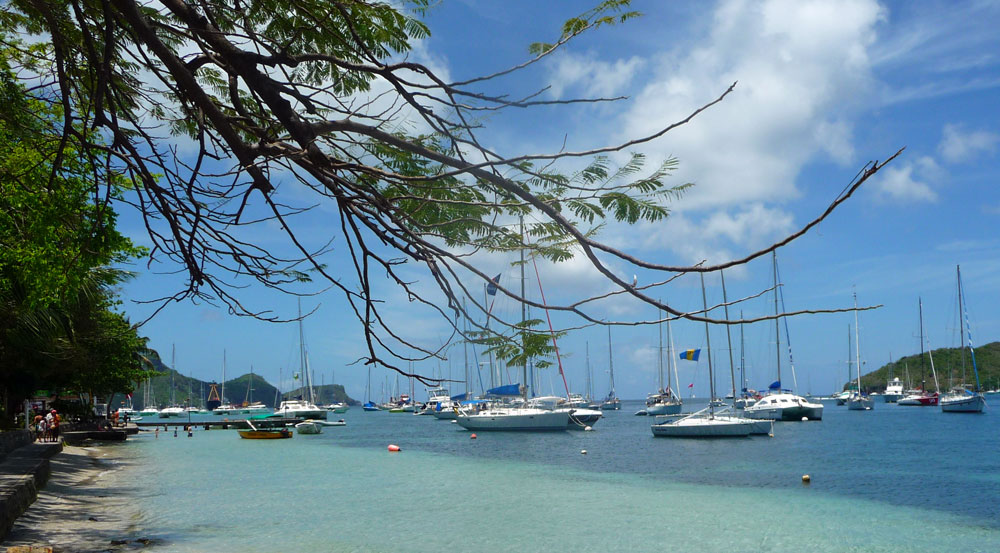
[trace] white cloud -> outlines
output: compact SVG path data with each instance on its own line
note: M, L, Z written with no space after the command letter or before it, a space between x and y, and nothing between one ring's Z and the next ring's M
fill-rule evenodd
M561 99L568 89L580 87L579 97L610 97L618 95L630 84L637 72L644 68L645 61L637 57L611 62L599 61L593 55L582 56L564 52L557 56L549 83L551 96Z
M790 201L800 194L794 183L803 166L822 153L840 163L852 162L850 116L858 110L857 99L874 86L866 48L874 41L874 27L885 15L876 2L861 0L837 4L822 2L775 2L723 2L715 14L712 33L696 48L667 55L650 64L653 76L625 117L621 137L647 135L681 118L736 80L737 88L726 100L646 148L655 156L676 156L682 162L676 178L698 184L684 199L685 208L711 208L757 201Z
M877 199L888 202L936 202L938 198L937 194L928 183L938 179L941 174L940 168L932 158L923 157L918 159L913 163L908 162L894 167L888 167L877 177L873 188Z
M957 163L971 160L980 154L991 154L996 151L1000 136L996 133L983 130L966 131L961 125L953 124L946 124L943 129L943 134L938 150L946 162Z

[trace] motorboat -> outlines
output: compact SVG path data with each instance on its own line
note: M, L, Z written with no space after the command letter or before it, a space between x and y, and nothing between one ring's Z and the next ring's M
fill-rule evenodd
M175 404L170 406L166 407L158 412L158 418L164 418L179 417L183 416L187 414L184 408Z
M281 402L278 408L274 410L273 416L285 418L308 419L327 419L327 411L306 400L297 399L286 400Z
M909 393L897 401L897 404L903 406L937 406L939 401L939 393L937 392L929 393L919 389L917 390L910 390Z
M882 396L884 403L895 403L903 398L904 384L897 376L887 383L885 392Z

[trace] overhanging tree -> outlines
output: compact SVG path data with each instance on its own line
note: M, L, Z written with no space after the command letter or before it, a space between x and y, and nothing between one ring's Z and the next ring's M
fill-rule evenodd
M826 217L886 163L870 162L818 218L771 246L725 263L675 267L640 259L599 241L596 232L604 221L655 221L668 216L668 202L679 197L687 185L666 184L676 160L648 169L639 153L616 165L611 157L655 140L724 99L732 85L681 120L665 123L657 133L590 151L531 154L492 151L479 138L483 118L514 109L538 109L576 103L622 100L605 97L550 101L535 93L518 98L489 92L494 83L541 60L582 34L635 17L626 0L610 0L566 22L556 42L532 44L523 65L450 82L407 58L412 43L430 33L419 17L429 8L426 0L411 1L401 10L382 2L307 0L214 1L160 0L146 5L134 0L15 0L3 7L6 44L20 52L24 77L36 81L35 96L63 107L63 147L79 150L140 184L128 199L143 213L156 257L180 264L190 276L186 287L163 300L194 298L226 304L233 313L275 320L275 314L242 303L238 287L248 279L279 290L301 292L300 282L311 281L340 290L366 334L366 363L379 363L407 374L396 364L440 354L445 349L424 348L388 320L377 287L385 281L401 289L407 298L448 320L458 335L457 315L483 315L488 310L469 286L469 277L490 278L471 260L476 253L527 250L529 255L559 262L580 254L617 288L611 294L546 307L503 285L499 292L526 304L575 314L588 323L637 323L602 320L592 313L593 302L619 295L630 296L661 309L667 316L724 323L701 312L683 312L656 299L656 289L685 273L715 271L749 262L799 237ZM278 183L293 181L303 185L336 213L323 246L310 245L296 228L296 215L305 209ZM277 221L294 255L269 249L246 237L246 230ZM609 269L609 260L663 274L660 281L637 287ZM496 319L490 332L515 337L526 321ZM322 260L334 245L349 252L349 267L331 267ZM401 275L402 266L420 266L431 290ZM180 154L173 146L179 138L194 144L194 154ZM49 42L20 42L25 34L45 36ZM514 221L529 215L523 234Z

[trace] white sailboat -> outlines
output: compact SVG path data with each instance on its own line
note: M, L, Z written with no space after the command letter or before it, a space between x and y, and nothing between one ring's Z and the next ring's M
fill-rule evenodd
M509 384L504 386L498 386L487 391L487 396L494 399L494 401L464 405L459 409L455 421L461 426L472 431L566 431L570 422L571 410L554 410L529 406L530 389L528 385ZM520 266L521 278L521 297L525 298L524 253L522 249ZM526 362L522 364L522 382L529 383L528 371ZM526 320L526 306L522 303L522 320ZM522 219L521 228L522 241L524 236ZM519 402L513 401L516 396L520 396Z
M780 320L775 318L777 380L769 386L769 393L752 405L745 407L744 414L747 418L765 420L799 421L804 420L822 420L823 405L819 403L813 403L800 396L782 389L781 374ZM775 290L774 303L776 316L779 312L778 305L779 283L776 254L772 251L772 260Z
M708 358L708 370L710 386L710 399L708 407L695 413L680 418L657 423L651 425L652 435L659 437L694 437L707 438L730 437L748 437L755 429L755 421L722 412L716 412L715 384L714 379L708 323L706 321L705 325L706 341L706 347ZM706 318L708 314L704 283L704 274L701 275L703 303Z
M664 386L663 344L662 321L658 326L658 365L659 387L656 393L647 396L645 412L651 416L674 415L680 414L683 406L680 396L673 390L670 372L671 368L676 378L676 362L673 357L672 338L669 319L667 323L668 335L667 359L671 361L667 371L667 382ZM660 313L662 319L662 310Z
M874 400L868 395L863 394L861 384L861 367L858 320L856 293L854 295L855 334L856 366L857 375L856 388L848 399L847 404L849 410L872 410L874 407Z
M614 378L613 358L611 336L611 327L608 326L609 360L610 387L608 395L602 402L600 406L600 410L621 410L621 402L616 394Z
M153 396L151 392L151 378L147 377L146 382L143 388L143 408L139 411L139 415L143 417L158 415L159 410L153 403Z
M951 389L948 394L941 398L940 403L943 412L955 412L982 413L985 409L987 404L981 388L974 350L972 343L971 328L968 315L964 302L964 291L961 278L960 267L957 267L957 272L960 326L960 337L962 346L963 380L964 376L965 348L967 344L970 354L975 380L975 389L970 391L964 385ZM968 343L964 342L966 334L968 338Z
M299 303L298 313L300 354L300 367L309 396L308 401L301 396L296 398L282 401L274 413L276 417L307 419L316 419L325 420L327 416L327 411L317 406L314 399L310 373L309 361L304 342L304 336L301 312L301 304Z
M223 415L229 415L238 413L238 408L232 405L226 398L225 390L226 376L226 353L224 349L223 365L222 368L222 382L221 386L222 390L220 399L222 403L216 407L213 411L214 414Z

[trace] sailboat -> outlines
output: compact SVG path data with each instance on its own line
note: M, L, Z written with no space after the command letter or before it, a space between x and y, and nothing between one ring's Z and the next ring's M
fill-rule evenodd
M306 419L316 419L325 420L327 416L327 411L318 407L315 403L310 373L309 361L304 342L304 335L301 311L301 302L299 301L298 314L300 356L300 371L303 375L304 382L309 396L308 400L299 397L282 401L279 406L274 412L274 416L280 417Z
M943 412L961 412L982 413L986 407L985 397L981 389L975 353L972 343L971 328L967 311L964 302L964 291L961 278L960 267L957 266L957 273L960 326L960 337L962 344L963 380L964 376L965 347L966 348L965 336L968 336L968 349L970 353L973 370L975 377L975 388L971 392L963 385L952 389L939 401Z
M653 435L657 437L701 437L705 438L724 437L748 437L754 429L755 421L728 414L716 413L715 383L714 379L708 323L705 321L706 345L708 357L708 370L710 386L710 399L708 407L692 414L673 420L652 424L651 429ZM701 277L703 304L706 318L708 313L704 282L704 273Z
M368 377L366 385L365 398L366 400L362 407L365 412L380 411L379 407L370 399L370 387L371 367L369 364L368 371Z
M610 390L607 396L600 405L600 410L621 410L621 404L620 400L616 395L614 378L613 358L611 336L611 328L609 325L608 329L609 357Z
M856 389L847 400L847 405L849 410L872 410L874 406L874 401L870 396L863 394L861 386L861 367L858 320L856 293L854 294L855 336L855 341L857 376Z
M572 410L548 409L529 405L530 390L528 386L515 383L488 389L486 395L492 401L462 405L456 415L456 422L464 428L476 431L566 431L569 427ZM520 265L521 281L521 298L526 297L524 271L525 266L524 253L522 248ZM525 383L531 382L528 378L528 364L526 360L522 365L522 378ZM522 301L522 321L526 320L526 308ZM521 237L524 241L523 217L521 223Z
M242 412L249 414L258 414L267 412L270 409L262 402L253 400L253 379L254 375L253 368L251 364L250 374L247 391L243 405Z
M823 404L813 403L800 396L782 389L781 376L780 319L775 318L776 354L777 380L769 386L769 393L752 405L745 408L744 412L745 416L752 419L767 420L798 421L803 420L821 420L823 413ZM778 314L778 304L779 284L776 253L772 251L772 261L775 291L774 302L776 317Z
M935 384L936 391L932 394L927 391L926 381L924 377L925 373L924 364L924 337L922 319L922 299L918 297L918 306L920 337L921 372L922 378L920 389L908 391L906 395L897 401L897 404L903 406L934 406L938 405L939 399L939 393L937 384ZM936 373L933 369L933 361L932 364L932 374L936 383L937 382Z
M147 377L143 390L143 408L139 411L139 415L143 417L158 415L159 410L153 403L153 396L151 392L151 378Z
M174 375L176 374L175 363L175 346L172 346L171 369L171 404L167 407L159 411L159 418L179 417L185 414L184 409L175 403L175 394Z
M656 393L647 396L646 403L646 413L651 416L674 415L679 414L683 406L682 401L678 394L673 390L670 369L672 369L676 380L676 362L673 357L672 338L669 319L667 323L668 335L668 341L667 358L671 361L667 373L667 383L664 387L663 344L662 323L658 325L658 365L659 387Z
M226 351L224 351L222 370L222 391L220 399L220 404L212 411L216 414L221 415L230 415L238 412L238 408L234 406L226 400L225 393L226 371Z

